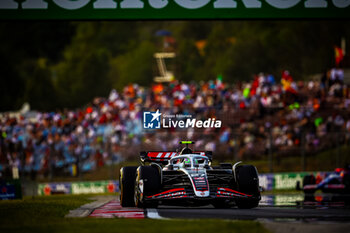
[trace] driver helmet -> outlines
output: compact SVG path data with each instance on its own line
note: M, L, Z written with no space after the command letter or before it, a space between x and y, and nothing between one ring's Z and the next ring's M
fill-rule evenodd
M189 158L185 158L184 161L184 165L187 166L191 166L191 162Z

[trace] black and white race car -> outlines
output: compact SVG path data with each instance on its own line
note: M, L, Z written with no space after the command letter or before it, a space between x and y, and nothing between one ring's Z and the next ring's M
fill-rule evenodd
M216 208L229 208L234 205L240 208L252 208L257 207L261 198L260 193L258 174L256 167L249 165L241 165L241 161L235 164L222 164L218 167L211 166L212 158L212 154L210 151L204 152L194 152L187 146L195 142L183 141L179 143L187 145L180 152L140 152L140 166L121 167L119 180L120 188L120 202L123 207L131 207L135 206L141 208L156 207L160 204L167 205L195 206L212 204Z

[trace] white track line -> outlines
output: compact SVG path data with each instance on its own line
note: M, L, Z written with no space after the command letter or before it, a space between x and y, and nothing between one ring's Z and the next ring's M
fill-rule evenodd
M162 217L158 214L158 213L157 209L150 208L152 209L146 209L146 214L147 218L156 219L167 219Z

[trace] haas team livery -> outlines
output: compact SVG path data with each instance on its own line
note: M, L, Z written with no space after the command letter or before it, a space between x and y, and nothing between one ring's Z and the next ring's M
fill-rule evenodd
M132 207L134 206L143 208L156 207L159 205L171 205L196 206L212 204L216 208L229 208L234 205L240 208L252 208L257 207L261 198L260 193L258 174L256 167L249 165L242 165L240 161L234 164L222 163L217 167L211 166L212 158L212 152L208 151L204 152L191 150L188 145L195 143L191 141L183 141L179 143L187 145L179 152L140 152L140 160L141 166L130 166L121 168L119 180L120 188L120 202L123 207Z

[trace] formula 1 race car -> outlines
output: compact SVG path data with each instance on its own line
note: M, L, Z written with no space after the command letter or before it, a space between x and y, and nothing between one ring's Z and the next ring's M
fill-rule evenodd
M239 162L233 165L231 164L223 163L218 167L211 167L212 157L212 152L208 151L204 152L194 152L187 145L195 143L190 141L183 141L179 143L187 146L179 152L140 152L140 160L141 166L136 166L122 167L120 171L119 183L120 185L120 202L123 207L131 207L135 206L140 208L157 207L159 204L166 205L198 206L211 204L216 208L229 208L235 205L239 208L252 208L257 207L261 198L260 193L258 174L256 167L249 165L243 165Z
M319 175L315 177L313 174L307 175L303 178L303 185L302 190L307 194L312 194L319 190L323 191L325 193L349 194L350 194L350 167L345 165L345 168L336 168L334 171L327 174L323 177ZM299 184L297 184L297 189L301 189Z

